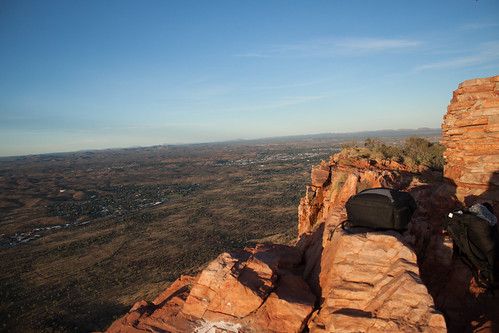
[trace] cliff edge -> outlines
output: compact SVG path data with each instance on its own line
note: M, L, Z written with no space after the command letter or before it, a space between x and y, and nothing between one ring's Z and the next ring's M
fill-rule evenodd
M455 92L442 126L447 163L444 174L427 169L415 170L403 164L382 160L352 160L339 153L313 168L309 185L299 207L299 237L295 246L265 244L223 253L195 277L183 276L176 281L153 302L142 301L134 305L128 313L109 327L108 332L411 332L499 332L499 296L479 287L474 283L471 271L454 252L452 241L444 231L442 217L449 211L467 206L471 203L487 201L499 210L498 180L499 164L499 76L463 82ZM406 232L347 232L337 227L347 216L343 205L350 196L365 188L384 187L410 192L419 204Z

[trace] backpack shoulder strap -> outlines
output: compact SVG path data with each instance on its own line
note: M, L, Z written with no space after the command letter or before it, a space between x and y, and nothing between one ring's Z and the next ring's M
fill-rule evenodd
M347 221L348 220L345 220L343 221L334 227L334 228L329 231L329 234L327 240L330 241L332 239L337 228L340 227L347 232L351 233L349 231L345 229L345 225Z

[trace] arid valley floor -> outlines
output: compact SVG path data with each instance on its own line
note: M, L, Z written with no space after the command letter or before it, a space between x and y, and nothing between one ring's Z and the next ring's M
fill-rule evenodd
M229 143L167 146L0 158L0 326L0 331L53 332L83 332L106 329L113 320L121 316L138 300L154 298L181 274L194 273L223 251L264 242L291 243L297 236L297 207L309 180L311 167L339 150L342 142L360 140L377 135L371 133L346 136L321 136ZM377 136L386 142L400 143L413 133L437 142L440 138L440 130L416 132L380 132Z

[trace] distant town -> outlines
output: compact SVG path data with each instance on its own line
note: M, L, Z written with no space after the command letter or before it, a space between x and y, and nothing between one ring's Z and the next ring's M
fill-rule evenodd
M73 220L83 217L92 218L97 218L109 216L121 216L142 209L160 205L173 199L184 195L196 189L201 184L177 185L160 185L150 186L144 185L122 186L106 187L102 188L98 191L105 194L93 194L86 200L76 200L72 199L47 206L46 211L48 216L59 216L66 220L72 220L75 222L70 222L63 225L58 225L38 227L32 230L12 235L0 234L0 246L15 246L28 243L43 237L43 232L76 227L84 226L92 222L90 219L82 222ZM13 216L2 218L2 221L14 218ZM64 193L68 189L60 189L59 192Z
M311 150L316 152L307 153L285 154L287 153L277 154L262 157L257 159L243 159L224 161L218 163L218 165L235 166L241 166L257 164L263 164L268 162L279 161L305 160L309 161L310 159L322 156L326 153L336 153L340 151L340 148L333 148L335 149L327 148L317 148Z

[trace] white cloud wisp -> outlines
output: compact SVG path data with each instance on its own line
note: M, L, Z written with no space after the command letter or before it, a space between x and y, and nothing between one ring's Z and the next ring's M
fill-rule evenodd
M249 52L243 54L239 54L240 57L266 58L271 57L325 57L344 56L367 55L377 53L402 51L411 49L420 46L424 43L417 40L394 39L372 38L347 38L345 39L317 39L291 44L286 44L270 46L261 50Z

